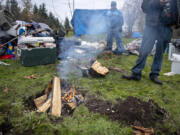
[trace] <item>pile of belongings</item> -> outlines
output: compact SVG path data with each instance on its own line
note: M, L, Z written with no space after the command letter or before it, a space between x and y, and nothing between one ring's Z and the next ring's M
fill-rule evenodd
M0 56L9 55L14 55L15 57L15 46L18 46L19 49L24 48L22 49L31 48L52 48L56 47L54 36L55 36L53 31L47 24L41 23L32 22L30 23L23 21L18 20L12 23L10 23L14 20L9 18L11 17L5 17L3 18L8 18L2 21L0 21L0 26L4 27L4 25L8 27L6 28L7 29L3 28L3 31L1 27L0 33L4 33L5 34L0 34ZM0 11L0 15L4 16L1 12L3 13L5 12ZM10 51L8 51L8 48L11 48ZM3 59L6 58L8 57L3 57ZM12 53L14 54L10 53L8 52L14 52ZM12 21L7 21L10 20Z
M142 42L142 39L140 38L135 40L134 40L130 43L127 44L127 46L125 46L127 51L131 54L135 55L139 55L139 50L141 46ZM154 47L151 53L151 55L154 55L155 53L156 47L154 44ZM156 40L155 45L157 42Z
M42 23L31 22L33 23L29 23L25 24L25 27L22 27L19 31L19 32L21 35L18 40L18 48L36 48L38 47L47 48L51 47L50 48L56 47L55 40L53 37L52 33L52 29L47 25Z

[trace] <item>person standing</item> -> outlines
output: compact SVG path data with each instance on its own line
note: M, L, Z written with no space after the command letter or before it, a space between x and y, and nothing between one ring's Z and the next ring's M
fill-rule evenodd
M162 62L163 58L163 54L168 44L171 40L172 36L172 32L171 26L175 25L178 17L177 5L177 1L175 0L143 0L142 7L143 12L146 14L146 26L144 32L142 43L140 50L140 53L136 62L136 65L133 67L131 71L132 71L131 75L123 75L122 77L129 80L140 80L141 78L143 68L144 69L146 61L148 56L151 52L155 43L156 39L157 40L156 49L152 66L151 67L151 72L149 76L151 80L155 83L162 85L163 83L158 79L159 73L161 70Z
M124 23L123 18L123 14L122 16L121 10L120 12L117 8L117 3L114 1L112 1L111 4L111 8L107 13L106 15L108 20L107 19L108 23L108 27L107 31L108 29L107 36L107 46L105 50L109 50L112 51L113 38L115 38L116 42L116 47L117 45L116 51L115 49L114 53L121 54L126 52L126 51L123 44L122 37L122 27Z

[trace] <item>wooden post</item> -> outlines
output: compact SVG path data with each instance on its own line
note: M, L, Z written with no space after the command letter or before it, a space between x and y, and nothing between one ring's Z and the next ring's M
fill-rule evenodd
M55 117L60 117L61 115L61 107L62 109L61 104L61 93L60 78L58 77L54 77L53 84L52 99L52 107L51 111L52 115L57 116Z

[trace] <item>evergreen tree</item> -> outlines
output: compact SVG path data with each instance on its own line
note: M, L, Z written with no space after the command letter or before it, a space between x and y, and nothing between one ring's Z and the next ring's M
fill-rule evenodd
M64 25L66 32L67 35L70 29L71 29L69 21L69 20L66 16L65 20Z
M38 8L36 4L33 6L33 14L37 14L38 12Z
M20 19L20 13L21 15L20 10L20 8L18 6L17 0L11 0L11 3L10 8L11 12L14 16L16 19Z
M32 5L31 0L22 0L24 9L23 8L22 15L22 19L25 21L30 21L32 16Z
M43 19L43 20L47 19L48 15L47 14L47 10L45 4L46 3L44 3L40 5L39 10L39 14Z

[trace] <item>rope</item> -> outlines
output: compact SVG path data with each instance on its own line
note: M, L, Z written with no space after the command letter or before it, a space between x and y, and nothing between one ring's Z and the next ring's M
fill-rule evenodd
M18 34L18 36L12 39L5 43L1 45L0 44L0 48L2 48L6 46L9 42L11 42L15 40L20 36Z

